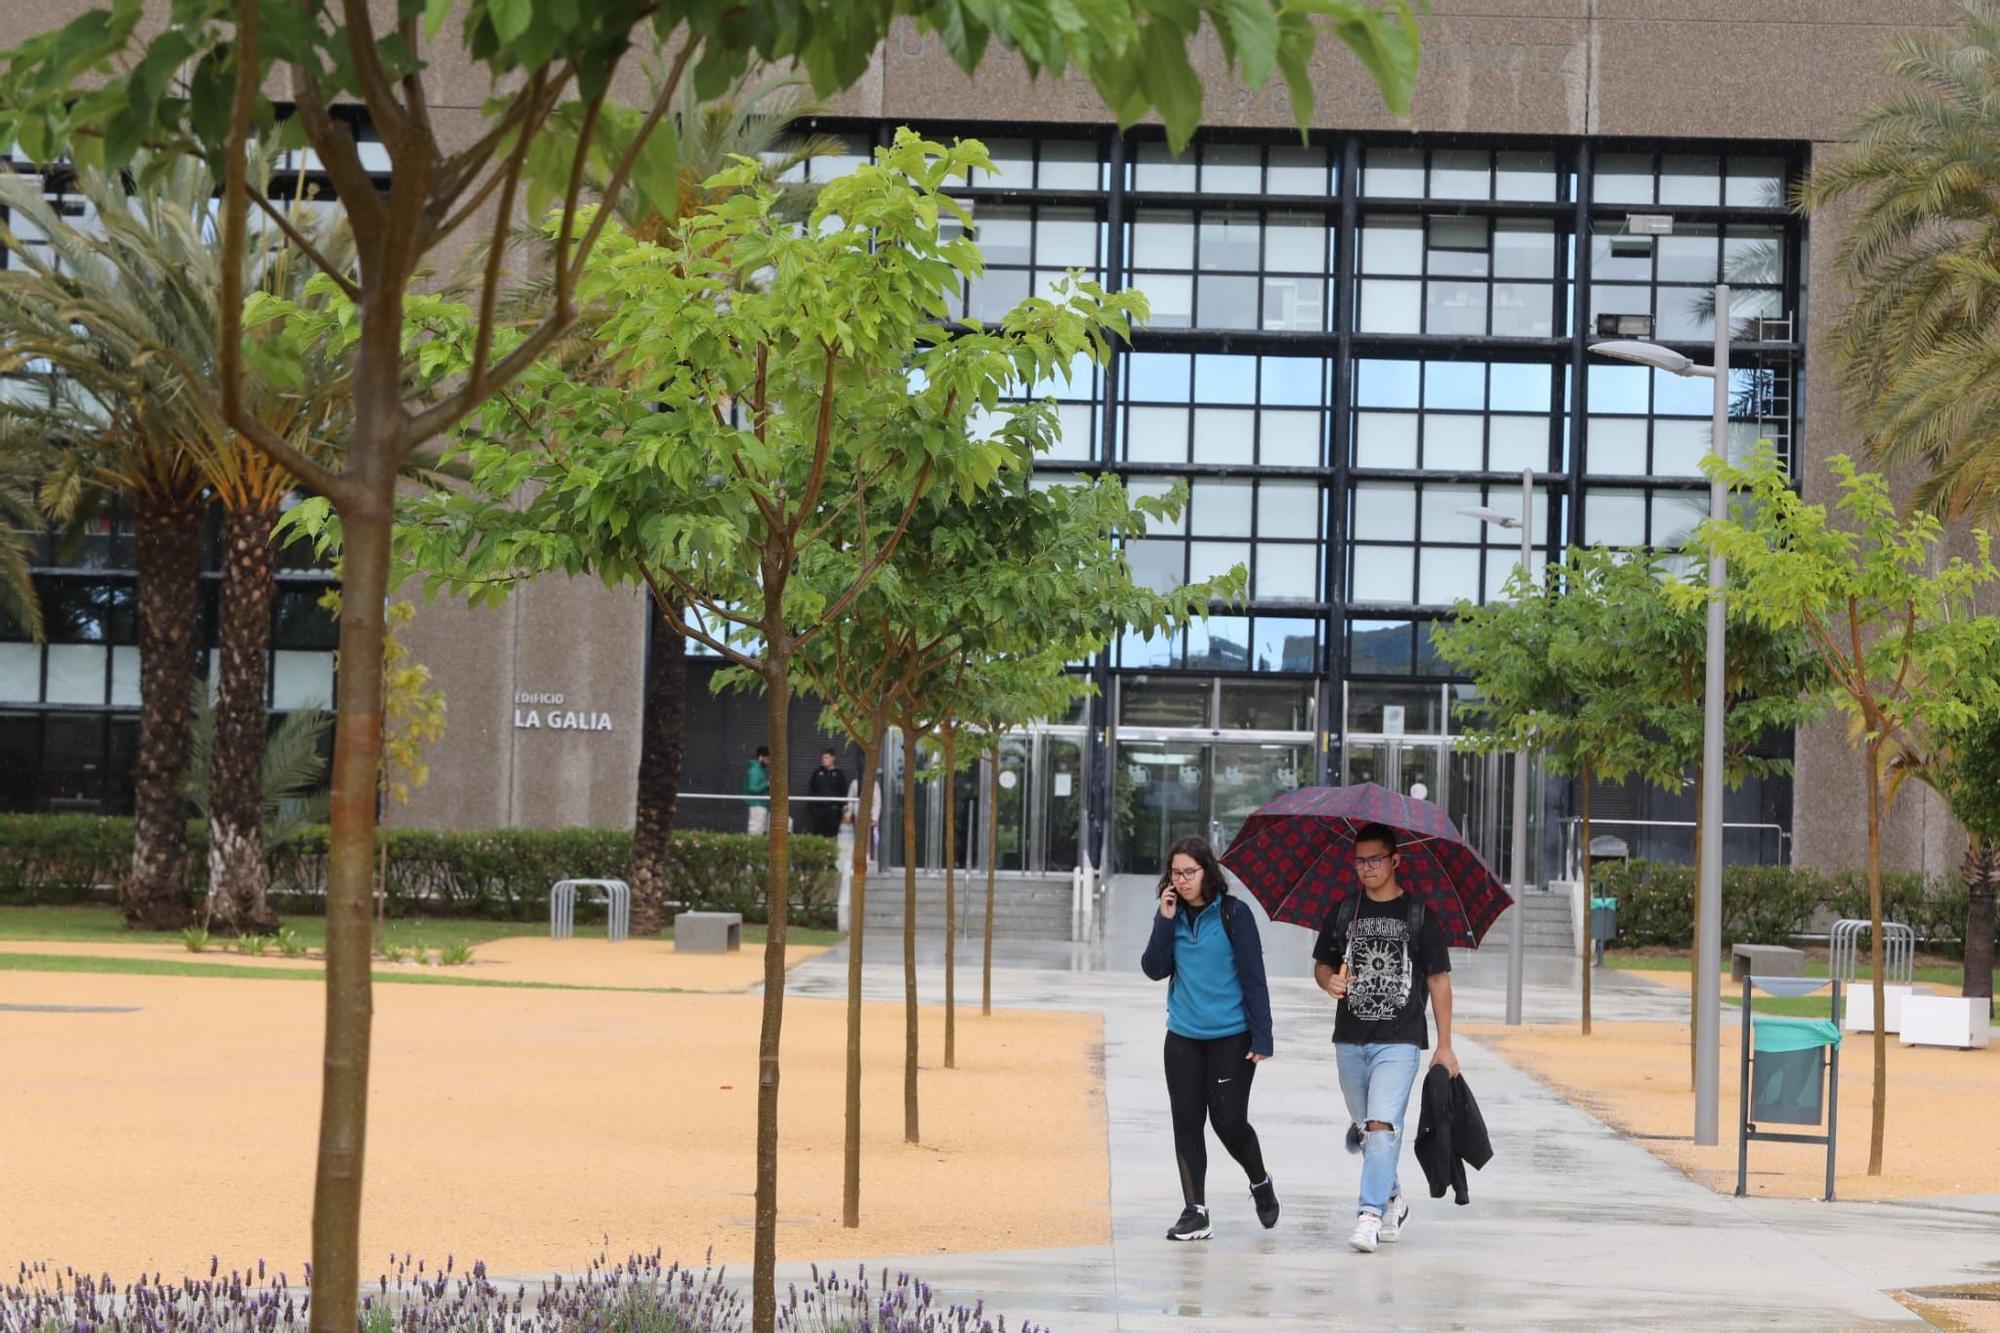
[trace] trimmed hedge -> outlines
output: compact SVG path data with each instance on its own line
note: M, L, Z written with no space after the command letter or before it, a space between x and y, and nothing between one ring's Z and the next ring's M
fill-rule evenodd
M1723 944L1783 942L1794 934L1823 933L1832 919L1869 917L1866 872L1852 869L1831 874L1778 866L1726 866L1723 873ZM1638 860L1600 865L1593 871L1593 894L1617 898L1619 943L1628 946L1691 947L1695 875L1693 866ZM1884 918L1911 926L1927 952L1961 954L1968 892L1954 879L1929 880L1912 872L1883 872Z
M623 877L629 864L631 837L628 829L567 828L458 831L391 829L388 836L389 911L525 920L546 917L549 887L565 877ZM0 904L75 903L122 879L131 860L132 832L130 819L81 815L0 815ZM671 842L673 897L687 907L741 912L750 923L768 920L764 890L766 838L683 830ZM838 887L837 845L830 839L794 834L791 840L793 880L790 918L800 926L831 927L835 922ZM271 893L281 910L318 913L326 881L326 829L318 826L271 854ZM190 828L191 883L198 891L206 881L205 825Z

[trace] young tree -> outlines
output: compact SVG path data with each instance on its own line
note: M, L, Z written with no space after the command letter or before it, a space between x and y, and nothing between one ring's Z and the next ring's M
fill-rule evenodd
M1174 145L1185 143L1200 119L1203 87L1188 50L1206 23L1220 43L1225 71L1255 90L1281 71L1301 130L1313 119L1310 61L1323 30L1357 54L1396 115L1406 114L1420 47L1409 0L1201 0L1168 8L1126 0L1095 5L1087 23L1057 0L1019 0L1003 13L963 0L857 0L833 8L779 0L749 16L731 6L634 0L579 5L555 0L397 0L389 32L363 0L185 0L150 21L138 0L117 0L0 56L0 135L40 163L66 154L117 171L147 142L227 161L223 249L240 254L252 203L282 226L282 214L249 188L242 155L250 134L278 120L262 89L286 81L297 113L289 123L325 163L357 238L358 278L330 272L362 313L354 364L354 421L340 471L311 460L253 420L241 396L238 330L224 327L221 406L232 426L338 507L348 531L348 592L341 632L350 674L338 701L329 862L327 1048L315 1214L316 1329L345 1331L355 1315L370 1023L367 907L381 713L378 675L398 468L418 447L455 426L541 357L576 317L579 280L610 215L579 219L586 165L599 163L607 208L628 186L671 197L676 151L659 127L690 66L698 92L716 94L753 59L798 61L823 95L854 83L897 17L939 34L962 67L973 70L997 40L1036 74L1078 68L1127 126L1157 108ZM411 402L400 386L405 305L420 267L472 219L510 228L525 183L528 207L561 197L558 256L546 320L494 358L500 244L484 280L475 355L455 393L427 405ZM457 148L440 140L423 50L455 12L462 16L456 45L492 80L488 132ZM676 52L659 98L643 112L625 112L607 100L635 33L648 30ZM392 165L386 189L367 174L354 133L330 108L342 98L362 104ZM772 1328L775 1298L761 1285L755 1294L756 1333ZM240 310L242 289L225 258L224 319ZM552 124L571 128L574 137L544 138Z
M1974 558L1942 560L1940 524L1928 513L1901 518L1882 477L1859 472L1845 455L1828 462L1840 494L1832 509L1803 501L1767 447L1743 466L1710 466L1749 503L1736 519L1704 523L1697 536L1729 561L1732 602L1740 600L1747 615L1777 629L1801 628L1827 670L1836 704L1852 719L1865 785L1874 1014L1885 1013L1880 824L1903 781L1926 774L1939 761L1943 736L2000 712L2000 677L1993 669L2000 622L1973 614L1971 595L1996 577L1985 534L1980 533ZM1876 1024L1869 1174L1881 1174L1886 1108L1886 1034Z

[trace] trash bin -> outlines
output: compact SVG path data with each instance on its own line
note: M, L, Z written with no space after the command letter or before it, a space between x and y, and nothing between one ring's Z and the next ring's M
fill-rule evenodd
M1836 1025L1826 1020L1771 1017L1754 1018L1752 1042L1750 1117L1752 1122L1819 1126L1824 1117L1824 1071L1826 1047L1840 1045L1841 1033Z
M1604 961L1605 946L1615 938L1617 932L1616 899L1612 897L1593 897L1591 901L1591 937L1595 948L1596 962L1601 966Z

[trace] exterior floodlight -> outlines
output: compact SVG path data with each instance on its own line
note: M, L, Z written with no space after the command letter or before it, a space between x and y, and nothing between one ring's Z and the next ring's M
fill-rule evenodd
M1619 360L1637 363L1684 377L1697 376L1714 378L1714 367L1698 365L1686 356L1654 343L1634 341L1608 341L1590 345L1589 351Z
M1472 518L1510 530L1519 528L1523 522L1520 517L1497 509L1481 506L1459 508L1456 512L1459 516Z

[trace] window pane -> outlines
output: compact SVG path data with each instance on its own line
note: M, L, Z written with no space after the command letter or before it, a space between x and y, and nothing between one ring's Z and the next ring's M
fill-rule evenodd
M1438 150L1433 155L1431 167L1430 196L1437 198L1486 199L1490 194L1490 176L1489 155L1483 151L1453 150Z
M1443 281L1434 279L1426 284L1425 331L1432 334L1477 335L1485 333L1487 313L1487 287L1482 282Z
M1411 600L1414 571L1414 551L1408 547L1356 546L1353 551L1353 579L1350 599L1362 603L1408 604Z
M1482 506L1485 502L1480 487L1427 484L1423 489L1420 511L1422 537L1426 543L1447 542L1477 543L1481 541L1485 525L1481 520L1459 514L1458 509Z
M1318 483L1309 481L1265 480L1258 485L1258 535L1265 538L1278 537L1317 540L1320 536L1321 493Z
M1131 263L1136 268L1192 268L1194 260L1194 229L1192 213L1140 210L1134 223Z
M1601 203L1650 203L1654 201L1651 157L1646 154L1618 154L1608 153L1598 156L1595 174L1594 201Z
M1044 208L1039 213L1036 224L1037 264L1059 267L1093 267L1099 263L1098 244L1099 224L1094 211Z
M1491 333L1497 337L1550 337L1553 331L1553 284L1500 282L1493 284L1491 291Z
M1194 461L1199 463L1222 464L1247 464L1252 462L1254 413L1250 409L1200 408L1194 411Z
M1255 329L1258 325L1258 304L1261 282L1253 276L1231 276L1203 273L1197 279L1197 319L1199 327L1213 329Z
M994 165L994 172L975 170L970 177L972 185L1017 189L1030 189L1034 183L1033 144L1026 139L984 139L989 157ZM820 169L821 163L817 160L810 164L815 179L824 179L826 175Z
M1362 194L1375 197L1419 198L1424 194L1423 152L1416 149L1371 148L1365 152Z
M1150 407L1135 406L1127 410L1127 422L1125 456L1129 461L1179 463L1187 461L1188 410L1184 408Z
M1261 359L1261 403L1268 405L1301 406L1319 406L1325 402L1325 361L1315 357L1266 356Z
M1646 282L1653 276L1651 247L1636 253L1614 254L1611 247L1613 238L1623 233L1623 223L1603 219L1597 225L1591 236L1592 270L1594 279Z
M1146 191L1194 192L1196 186L1196 173L1194 157L1190 152L1177 157L1170 155L1165 143L1146 142L1137 145L1133 179L1135 190Z
M1647 422L1642 418L1592 416L1589 421L1589 472L1599 475L1644 476L1647 471Z
M1317 669L1319 623L1315 620L1258 616L1254 623L1253 662L1255 669L1262 671L1311 672Z
M1127 395L1130 399L1144 401L1185 402L1189 396L1191 380L1191 361L1187 354L1133 351L1125 355Z
M1356 675L1410 675L1413 637L1411 621L1356 620L1349 621L1350 665Z
M1422 550L1418 603L1425 605L1451 605L1461 598L1476 599L1480 593L1480 553L1476 550L1427 547Z
M1262 192L1259 148L1254 145L1210 144L1205 146L1202 153L1201 190L1206 193L1257 194Z
M1492 238L1494 275L1508 278L1552 278L1555 272L1554 224L1550 221L1503 219L1495 224Z
M1585 499L1585 540L1587 544L1630 547L1643 545L1647 504L1644 492L1592 489Z
M1658 291L1659 309L1655 324L1655 338L1678 341L1706 340L1712 338L1714 325L1713 287L1686 288L1661 287ZM1732 315L1740 313L1732 308Z
M1037 188L1044 190L1096 190L1102 187L1099 146L1091 140L1044 140L1041 145Z
M1324 195L1330 190L1325 150L1294 145L1274 145L1268 149L1267 191L1275 195Z
M1195 400L1202 403L1251 404L1256 400L1257 364L1255 357L1214 354L1202 354L1195 358Z
M1549 365L1528 363L1499 363L1492 366L1490 380L1490 406L1496 411L1533 412L1547 413L1551 409L1552 373Z
M1264 269L1275 271L1290 271L1323 275L1326 271L1327 227L1316 218L1274 214L1266 224Z
M1171 592L1185 583L1183 572L1185 544L1178 541L1147 539L1126 542L1125 548L1135 582L1159 592Z
M1709 454L1712 423L1696 418L1659 418L1653 422L1653 450L1652 471L1655 476L1700 476L1701 462Z
M1220 692L1221 713L1220 722L1222 728L1271 731L1291 731L1310 730L1313 725L1314 690L1310 682L1265 682L1223 681Z
M273 654L272 677L272 708L279 711L330 706L334 698L334 657L329 653L280 651Z
M1545 152L1501 152L1496 155L1496 198L1505 200L1553 201L1556 197L1554 154Z
M1322 464L1322 415L1316 411L1264 410L1259 413L1259 461L1265 467L1316 467Z
M1370 482L1355 483L1352 500L1351 536L1357 540L1403 542L1413 541L1415 537L1416 499L1415 487L1406 483Z
M1425 413L1423 421L1423 467L1427 469L1461 471L1482 471L1483 416Z
M1647 287L1598 284L1592 284L1590 314L1593 328L1597 316L1605 314L1624 314L1651 315L1653 311L1653 290Z
M1723 239L1723 271L1728 282L1740 285L1780 285L1785 280L1785 250L1780 232L1773 228L1731 227Z
M1376 333L1421 333L1422 283L1414 281L1397 281L1370 279L1361 282L1360 312L1357 327L1360 331Z
M1171 479L1160 477L1133 477L1125 480L1124 485L1128 495L1134 498L1164 498L1172 491L1176 483ZM1147 520L1148 535L1157 536L1184 534L1186 525L1185 495L1180 517L1172 519L1152 518Z
M332 650L337 647L339 634L338 622L332 612L320 605L321 587L279 587L273 598L274 625L272 643L277 648Z
M1484 218L1431 218L1428 231L1427 271L1432 275L1463 277L1482 277L1487 275L1489 263L1488 223Z
M1172 668L1180 665L1180 632L1174 632L1148 634L1128 633L1120 637L1119 660L1121 665L1130 668ZM1135 715L1139 710L1127 706L1121 691L1121 721L1147 725L1198 725L1207 718L1206 698L1194 698L1195 691L1187 691L1187 702L1201 710L1192 722L1181 716L1170 715L1163 719Z
M1135 273L1132 277L1132 286L1147 295L1150 308L1149 326L1165 328L1188 328L1193 326L1194 281L1190 274Z
M1707 518L1707 495L1693 492L1659 492L1654 495L1652 505L1652 546L1664 548L1677 547L1684 543L1700 523Z
M1414 468L1417 464L1417 418L1414 414L1359 412L1355 418L1355 466L1367 468Z
M1410 361L1364 359L1356 362L1356 405L1363 407L1414 407L1418 405L1419 363Z
M35 703L40 701L41 681L42 647L31 643L0 643L0 703Z
M1420 274L1422 270L1424 238L1421 218L1371 218L1362 227L1360 258L1363 273L1389 275Z
M1210 616L1192 621L1187 627L1188 648L1186 665L1190 669L1241 671L1249 668L1249 621L1248 617Z
M1248 480L1223 479L1219 480L1198 480L1193 483L1189 516L1191 533L1208 536L1248 537L1252 529L1253 484Z
M1598 413L1645 415L1648 411L1650 372L1643 366L1606 364L1593 361L1588 367L1588 399L1591 412Z
M1733 157L1729 159L1724 203L1732 205L1775 208L1784 206L1784 167L1781 159L1769 157Z
M1250 544L1246 542L1193 541L1189 543L1189 583L1196 583L1226 574L1238 565L1242 565L1247 576L1250 559Z
M1206 270L1252 271L1258 268L1260 230L1256 216L1252 214L1205 214L1200 225L1200 268Z
M1713 205L1720 202L1720 164L1716 156L1667 154L1663 157L1659 190L1659 203L1666 204Z
M1656 415L1681 415L1711 417L1713 408L1713 381L1705 378L1676 376L1664 371L1651 371L1652 381L1653 410Z
M981 203L975 209L975 238L988 264L1027 264L1030 260L1030 209Z
M1318 548L1312 545L1259 542L1257 548L1254 596L1260 600L1316 601L1321 595L1318 565Z
M1263 280L1263 328L1273 331L1324 331L1326 307L1325 299L1326 281L1324 277L1274 277Z
M139 681L140 665L138 648L119 645L111 650L111 675L110 704L115 707L138 708L141 704Z
M983 275L971 280L968 307L969 318L988 323L998 323L1016 306L1026 299L1030 291L1029 273L1018 270L990 270Z
M53 703L103 705L106 701L106 671L108 648L93 644L50 644L47 648L46 702Z
M1486 365L1478 362L1430 361L1425 363L1424 406L1433 408L1477 410L1485 405Z
M1518 471L1525 468L1540 472L1548 470L1549 442L1549 424L1546 417L1495 415L1489 418L1488 468L1494 471Z
M1681 228L1675 235L1659 237L1654 240L1657 257L1657 275L1660 282L1693 282L1713 284L1717 281L1717 244L1714 228Z
M1087 460L1095 456L1097 435L1094 410L1089 403L1065 403L1058 406L1059 438L1043 457L1060 460Z

